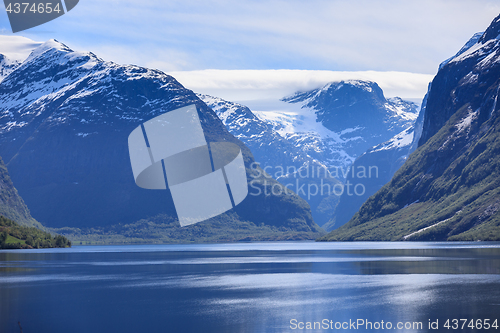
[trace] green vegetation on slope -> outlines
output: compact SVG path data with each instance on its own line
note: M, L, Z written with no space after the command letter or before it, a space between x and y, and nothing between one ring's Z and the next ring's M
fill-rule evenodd
M296 226L291 225L289 228L264 224L257 225L253 222L241 221L235 213L228 213L187 227L180 227L177 219L165 214L162 214L133 223L82 229L76 228L61 228L52 230L66 236L75 244L137 244L192 243L207 243L249 241L313 240L322 235L320 231L311 231L311 229L298 230L294 228L303 224L299 218Z
M389 183L367 200L347 224L320 239L324 241L331 240L416 240L453 241L500 240L500 105L498 99L500 88L500 41L496 38L500 31L500 14L494 20L466 57L457 56L442 65L433 80L427 98L424 121L419 147L396 173Z
M27 226L31 226L43 229L43 226L31 216L29 210L23 200L19 195L11 180L6 167L1 157L0 158L0 215L4 216L15 221L21 225Z
M34 227L30 227L20 226L15 222L0 215L0 249L14 249L49 248L53 248L57 247L62 248L71 246L71 242L66 237L59 235L53 237L50 233L42 231Z
M349 223L325 236L319 241L364 240L431 240L435 241L450 240L456 241L489 240L500 240L500 121L497 117L491 119L478 128L471 128L474 138L463 136L456 125L471 112L470 107L466 105L453 115L442 129L409 157L407 163L397 172L392 180L366 202ZM408 198L419 198L411 204L407 204ZM446 160L452 160L451 164L445 164Z

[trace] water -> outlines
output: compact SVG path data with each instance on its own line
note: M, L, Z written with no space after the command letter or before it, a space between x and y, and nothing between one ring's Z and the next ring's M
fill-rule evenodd
M0 251L0 332L20 332L19 321L24 333L91 332L319 332L349 331L340 327L358 320L369 321L372 326L359 325L358 331L371 332L383 331L380 325L391 323L393 332L500 332L500 328L455 330L443 328L446 319L490 319L490 325L500 318L500 243L320 243L296 242L292 243L253 243L202 245L76 246L70 249L20 250ZM429 321L439 324L439 330L428 329ZM408 329L395 330L397 323L406 324ZM309 322L318 329L301 330Z

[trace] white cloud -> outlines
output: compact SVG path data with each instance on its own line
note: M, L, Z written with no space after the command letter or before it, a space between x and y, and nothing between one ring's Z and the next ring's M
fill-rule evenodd
M92 51L102 58L124 64L135 64L171 72L181 83L197 92L203 92L239 101L268 97L279 98L296 91L315 88L331 81L353 78L377 81L387 96L399 96L407 98L422 98L433 76L416 73L434 74L440 62L454 54L474 32L484 30L500 10L499 0L407 0L358 0L354 1L336 0L245 0L237 1L215 0L171 0L167 1L153 0L111 0L107 1L88 0L80 2L70 13L48 23L22 33L36 40L58 39L74 49ZM6 15L0 15L0 26L5 26ZM216 67L221 70L205 70Z
M298 91L305 91L318 88L330 82L351 79L356 79L376 81L383 90L386 97L392 97L397 96L414 100L421 100L426 93L428 84L432 79L434 75L402 72L387 72L367 71L349 72L343 71L339 72L333 71L307 70L203 70L199 71L190 71L168 72L186 87L196 92L220 97L228 100L242 102L253 100L272 99L276 100Z
M36 42L24 37L18 36L0 36L0 53L5 55L9 58L13 60L24 61L22 60L26 59L33 49L42 44L42 42Z
M334 0L248 0L234 1L212 0L181 0L107 1L85 0L66 15L25 33L35 40L56 38L79 50L107 49L106 58L124 63L134 63L145 66L152 63L163 63L166 69L190 70L211 68L228 69L263 69L284 68L307 69L401 71L423 73L434 73L439 63L455 53L473 33L483 30L500 11L499 0L416 0L410 1L388 0L358 0L354 1Z

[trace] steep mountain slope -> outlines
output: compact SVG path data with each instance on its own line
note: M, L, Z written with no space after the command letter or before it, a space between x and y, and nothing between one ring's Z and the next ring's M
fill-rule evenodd
M123 66L102 60L92 53L75 52L62 43L52 40L38 47L0 83L0 152L8 165L13 180L36 218L50 227L84 227L114 225L118 223L130 223L160 214L175 218L176 214L169 192L140 189L135 185L128 155L127 138L131 131L143 122L165 112L191 104L196 104L207 142L224 141L233 142L241 147L249 179L261 189L265 186L250 167L253 157L246 146L229 133L213 111L209 108L191 91L186 89L172 77L160 71L134 66ZM284 230L318 232L319 228L312 220L307 203L295 195L251 194L231 212L233 220L268 224ZM278 185L274 179L268 179L267 186Z
M15 69L21 64L21 61L14 60L2 54L0 54L0 82Z
M43 228L31 215L29 210L22 198L19 195L13 184L3 160L0 157L0 215L14 221L23 226L32 226L40 228Z
M322 226L326 231L330 231L343 225L349 221L367 199L390 181L395 172L403 165L411 151L411 145L415 132L415 126L411 126L395 136L391 139L370 149L353 162L347 177L346 183L355 184L361 184L363 188L351 193L344 192L340 198L332 218L326 224Z
M325 236L323 240L500 240L500 168L500 123L498 99L500 88L500 18L499 15L476 42L460 52L442 66L433 81L428 95L422 132L417 149L389 183L367 201L349 223Z

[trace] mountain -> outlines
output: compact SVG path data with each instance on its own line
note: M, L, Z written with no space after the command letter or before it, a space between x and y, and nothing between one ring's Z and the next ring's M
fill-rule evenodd
M215 111L230 133L242 141L250 148L257 163L267 172L269 176L277 179L280 183L296 193L309 203L314 221L320 225L328 221L333 212L338 200L338 196L330 195L326 190L324 194L318 193L314 195L304 189L311 189L320 188L322 183L332 187L336 184L341 184L338 179L330 177L327 173L327 166L311 156L305 151L284 137L277 131L273 125L259 118L246 106L211 96L199 94L197 95L211 108ZM311 173L315 170L315 176Z
M311 157L305 152L291 143L274 130L273 126L257 117L248 107L240 104L224 100L220 98L202 94L196 95L213 110L221 120L231 134L243 142L252 151L255 161L259 163L262 167L279 165L286 166L292 166L298 169L310 165L322 166L319 162Z
M172 77L160 71L131 65L125 66L102 60L91 52L76 52L54 39L35 48L24 61L7 75L0 84L0 152L8 165L12 179L36 218L48 227L59 228L65 227L82 228L100 227L134 223L140 220L161 215L167 220L177 217L169 191L144 190L135 185L128 154L127 140L129 133L140 124L163 113L191 104L196 105L207 142L224 141L236 143L243 153L248 179L254 186L245 200L229 213L234 223L249 222L258 226L262 224L289 232L309 232L316 235L321 229L313 222L308 204L293 193L285 194L283 187L272 178L263 182L260 168L250 168L253 161L252 153L243 143L230 134L214 112L191 91L185 88ZM273 186L277 189L273 194L263 190Z
M368 199L348 223L320 239L323 240L500 240L500 157L500 107L497 103L500 87L500 16L498 16L475 43L469 43L455 56L444 63L433 80L428 94L422 130L417 150L411 154L404 165L397 171L392 180L373 196Z
M2 158L0 158L0 215L8 219L15 221L22 226L35 227L43 229L40 223L32 217L28 208L23 200L19 195L18 192L14 186Z
M341 196L352 196L344 183L350 178L349 168L358 156L372 146L390 138L399 131L413 125L418 113L418 105L396 98L386 99L377 83L366 81L353 80L330 83L321 88L305 92L299 92L284 98L270 107L274 111L254 111L243 105L207 95L197 95L214 110L230 132L245 143L253 152L256 160L266 171L284 185L293 190L310 204L314 220L320 225L324 225L331 220ZM377 178L374 186L363 191L372 194L388 181L394 172L389 164L394 162L383 162L383 165L376 164L384 175L390 173L381 180ZM366 197L361 202L357 194L354 199L360 201L354 209L358 209ZM365 179L363 184L358 185L369 187ZM370 119L367 123L363 119Z
M329 162L328 167L349 167L356 158L372 147L386 141L407 128L413 125L418 115L418 108L414 103L406 102L399 98L391 99L386 99L381 88L375 82L358 80L343 81L330 83L321 88L305 92L298 92L282 100L288 103L299 105L303 112L311 114L312 121L322 124L329 132L323 138L323 142L328 147L329 155L323 159ZM303 140L296 135L295 143L299 143Z
M7 76L16 68L20 65L21 62L17 60L11 59L8 57L2 54L0 54L0 81L1 81Z

